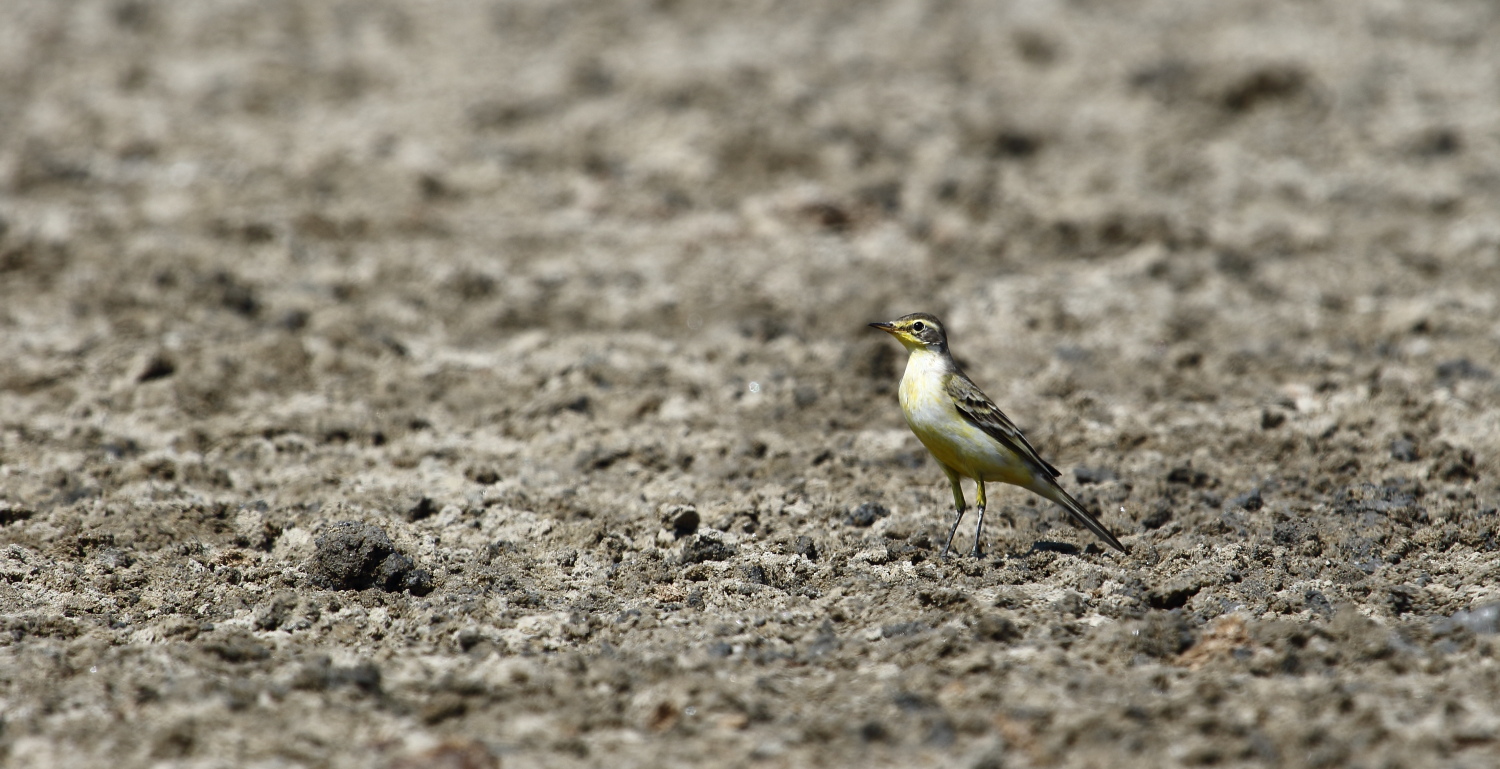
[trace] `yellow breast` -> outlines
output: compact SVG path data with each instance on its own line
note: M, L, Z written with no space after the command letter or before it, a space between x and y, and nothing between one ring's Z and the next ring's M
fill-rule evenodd
M948 377L952 375L950 366L939 354L917 349L911 355L898 393L907 423L915 435L940 463L968 478L1018 483L1030 477L1030 472L1022 460L960 414L948 392Z

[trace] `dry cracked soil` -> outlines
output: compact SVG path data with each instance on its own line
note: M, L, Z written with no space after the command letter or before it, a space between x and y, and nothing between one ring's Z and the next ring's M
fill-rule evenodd
M16 767L1429 767L1500 765L1500 376L1500 6L1487 2L891 0L887 2L11 0L0 5L0 764ZM905 428L894 397L902 351L867 323L922 309L944 317L960 361L1131 549L1119 555L1022 490L994 488L984 558L937 558L951 503L941 472Z

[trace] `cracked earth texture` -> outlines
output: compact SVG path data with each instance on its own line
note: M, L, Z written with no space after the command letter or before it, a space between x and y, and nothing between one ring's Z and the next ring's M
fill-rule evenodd
M13 0L0 5L0 761L13 767L1162 767L1490 767L1500 763L1500 514L1500 10L1488 2L891 2L852 3ZM900 347L865 323L925 309L945 319L959 360L1132 550L1110 553L1046 502L995 486L983 560L935 558L951 512L944 477L904 426L895 399Z

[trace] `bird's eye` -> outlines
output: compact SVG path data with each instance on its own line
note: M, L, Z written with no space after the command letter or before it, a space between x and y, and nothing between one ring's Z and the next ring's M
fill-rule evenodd
M926 329L926 325L922 321L918 321L912 324L912 330L920 333Z

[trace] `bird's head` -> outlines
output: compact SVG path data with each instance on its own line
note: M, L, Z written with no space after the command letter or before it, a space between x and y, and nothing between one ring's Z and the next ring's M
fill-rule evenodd
M869 323L869 326L885 331L898 339L908 350L927 349L940 350L946 348L947 343L945 331L941 323L935 316L925 313L912 313L888 322Z

